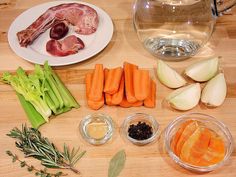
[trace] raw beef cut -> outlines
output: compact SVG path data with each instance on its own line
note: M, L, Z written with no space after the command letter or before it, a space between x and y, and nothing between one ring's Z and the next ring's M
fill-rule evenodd
M78 51L79 50L84 48L84 44L82 40L74 35L71 35L60 41L52 39L47 42L46 47L47 52L51 54L51 55L58 56L65 56L77 53Z
M53 25L55 21L60 20L64 20L73 25L76 33L86 35L93 33L97 30L98 25L99 21L97 12L92 8L86 5L77 3L68 3L64 4L61 4L50 8L44 13L34 22L28 27L24 30L21 31L17 33L17 35L19 42L22 47L26 47L34 41L40 34L44 32L48 29Z

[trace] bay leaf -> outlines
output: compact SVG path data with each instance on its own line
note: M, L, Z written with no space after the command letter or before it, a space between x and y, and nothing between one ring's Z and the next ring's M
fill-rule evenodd
M120 173L124 167L126 159L126 155L124 150L122 150L118 152L112 157L112 159L110 160L108 172L108 177L117 177Z

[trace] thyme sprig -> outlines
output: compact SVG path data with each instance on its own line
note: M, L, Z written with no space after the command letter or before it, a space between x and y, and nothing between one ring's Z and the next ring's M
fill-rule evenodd
M67 147L64 143L64 148L63 152L61 152L57 149L53 143L52 143L46 138L42 136L39 130L33 128L29 128L25 125L22 125L22 129L21 130L16 127L11 130L9 134L6 135L12 138L17 139L16 144L15 142L17 148L18 148L24 153L26 157L33 157L39 160L40 160L42 165L48 168L52 168L69 169L76 173L81 173L76 169L74 167L74 166L83 156L86 152L86 151L79 152L80 149L75 150L74 148L70 151L68 145Z
M65 174L60 171L56 173L51 173L47 171L47 168L45 168L42 170L40 170L31 165L27 164L26 162L19 159L17 155L12 153L12 152L8 150L7 152L6 150L6 154L10 156L11 158L12 156L12 162L14 162L18 161L20 163L20 167L26 167L29 172L35 172L36 177L37 176L44 177L56 177L65 176L68 174Z

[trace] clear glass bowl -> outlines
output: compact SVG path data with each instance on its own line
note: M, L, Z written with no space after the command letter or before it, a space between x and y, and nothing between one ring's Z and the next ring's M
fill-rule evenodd
M144 145L152 142L158 137L159 133L159 125L157 121L151 116L147 114L143 113L135 113L135 114L128 116L124 121L122 127L122 133L124 137L128 139L128 140L134 144L139 145ZM152 135L150 138L143 140L137 140L129 136L128 133L129 126L132 124L136 124L141 121L142 122L144 122L152 127L153 134Z
M107 115L103 114L99 113L101 114L96 114L88 115L81 121L79 126L79 130L83 138L89 143L95 145L100 145L105 143L112 137L114 129L114 124L111 117ZM107 126L107 130L106 135L99 139L96 139L90 136L87 130L87 126L92 122L98 122L100 121L105 122L106 126Z
M227 127L224 124L213 117L205 114L199 113L189 113L178 117L167 126L165 133L165 146L167 151L169 155L176 163L185 168L192 171L199 172L207 172L215 170L215 169L220 167L226 163L226 161L228 161L230 156L233 151L233 139L231 134ZM208 128L214 131L223 138L223 139L225 146L226 152L223 160L216 164L208 166L197 166L189 164L181 160L172 150L170 145L172 140L173 135L174 135L179 128L181 124L188 120L196 120L201 122Z

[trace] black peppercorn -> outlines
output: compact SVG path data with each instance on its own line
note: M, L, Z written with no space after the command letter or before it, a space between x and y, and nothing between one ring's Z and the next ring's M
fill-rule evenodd
M138 124L131 124L129 127L128 131L128 135L132 138L138 140L143 140L147 139L151 137L153 133L152 127L144 122L138 122Z

